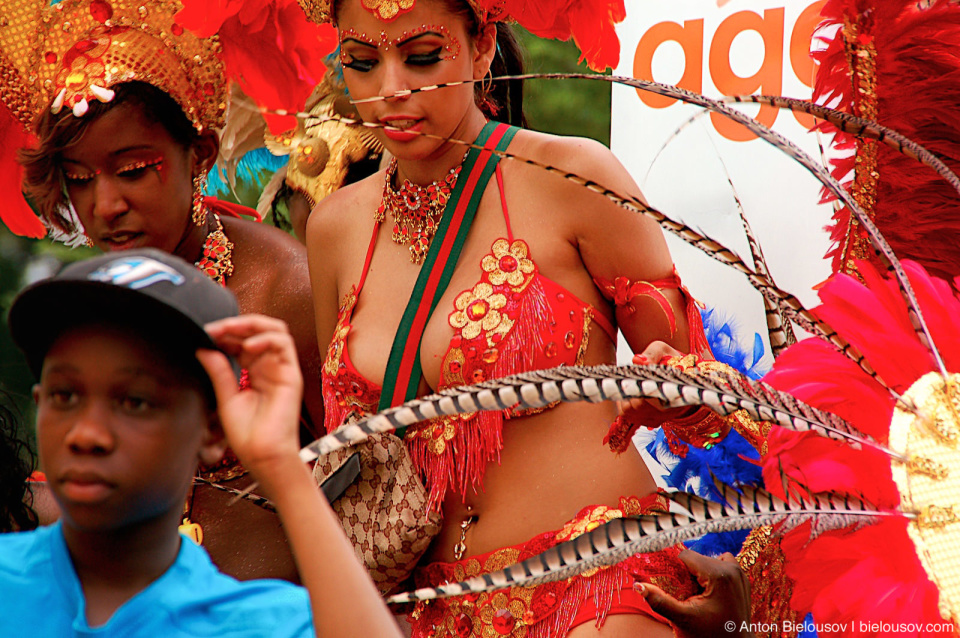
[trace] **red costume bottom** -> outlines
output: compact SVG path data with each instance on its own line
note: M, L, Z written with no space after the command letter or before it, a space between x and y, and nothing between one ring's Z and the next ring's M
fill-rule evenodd
M635 555L614 566L595 569L561 581L533 587L517 587L418 603L411 615L412 638L501 638L552 638L566 635L573 627L593 621L599 629L610 614L640 614L665 622L632 587L637 579L651 582L679 599L684 599L699 591L695 580L677 556L684 547L676 546L656 553ZM544 533L522 544L463 559L454 563L433 563L420 568L415 574L417 587L434 586L439 583L456 582L473 576L498 570L536 555L560 543L577 537L613 519L638 514L668 511L668 503L662 495L655 493L642 498L621 496L619 507L587 506L560 530Z

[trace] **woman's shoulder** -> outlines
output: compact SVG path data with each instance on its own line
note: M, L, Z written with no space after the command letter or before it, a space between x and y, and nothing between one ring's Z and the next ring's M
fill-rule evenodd
M286 232L268 224L235 217L220 217L228 239L234 244L235 252L240 252L240 259L249 259L271 264L286 265L305 261L306 254L304 245Z
M310 215L307 224L307 243L310 244L313 237L337 237L342 238L369 226L369 224L362 223L370 218L354 213L361 210L375 210L379 203L383 188L384 171L379 171L362 180L345 186L332 193L317 203Z
M538 163L550 166L590 181L596 182L614 190L635 195L639 193L630 175L609 148L599 141L589 138L558 135L522 129L509 148L509 152ZM551 184L551 189L561 198L583 194L587 192L580 184L568 179L561 182L538 180L538 182ZM523 170L527 177L541 177L545 169L527 164Z
M590 138L558 135L525 129L519 130L509 151L526 158L568 170L582 169L587 170L606 166L612 163L620 164L609 148L600 142Z

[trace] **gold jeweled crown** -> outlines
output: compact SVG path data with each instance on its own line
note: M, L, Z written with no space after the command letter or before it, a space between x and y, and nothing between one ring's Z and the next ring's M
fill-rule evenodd
M174 16L181 7L179 0L67 0L50 7L47 0L4 0L0 6L0 98L19 120L30 127L47 108L56 113L67 107L78 117L84 115L93 99L108 103L114 96L111 86L130 81L144 81L168 93L181 107L188 119L199 129L222 127L227 103L224 73L217 38L199 38L175 22Z
M383 21L391 21L401 14L411 10L417 0L361 0L362 6ZM309 19L318 24L331 23L333 19L332 10L333 0L297 0ZM482 24L491 20L503 19L503 0L466 0Z

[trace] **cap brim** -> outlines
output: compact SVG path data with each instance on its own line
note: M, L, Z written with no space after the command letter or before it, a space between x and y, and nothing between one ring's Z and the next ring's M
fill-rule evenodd
M131 327L151 340L154 334L157 341L178 346L191 353L200 348L218 349L216 345L203 328L196 321L169 305L136 290L96 281L62 280L53 279L39 282L25 289L14 302L9 315L9 325L13 341L25 354L32 371L39 380L44 357L51 346L64 331L76 326L93 323Z

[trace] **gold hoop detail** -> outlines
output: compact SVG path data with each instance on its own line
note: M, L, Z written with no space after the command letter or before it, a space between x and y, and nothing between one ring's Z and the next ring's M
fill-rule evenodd
M493 83L492 69L488 69L487 73L481 81L481 102L487 99L492 89Z

